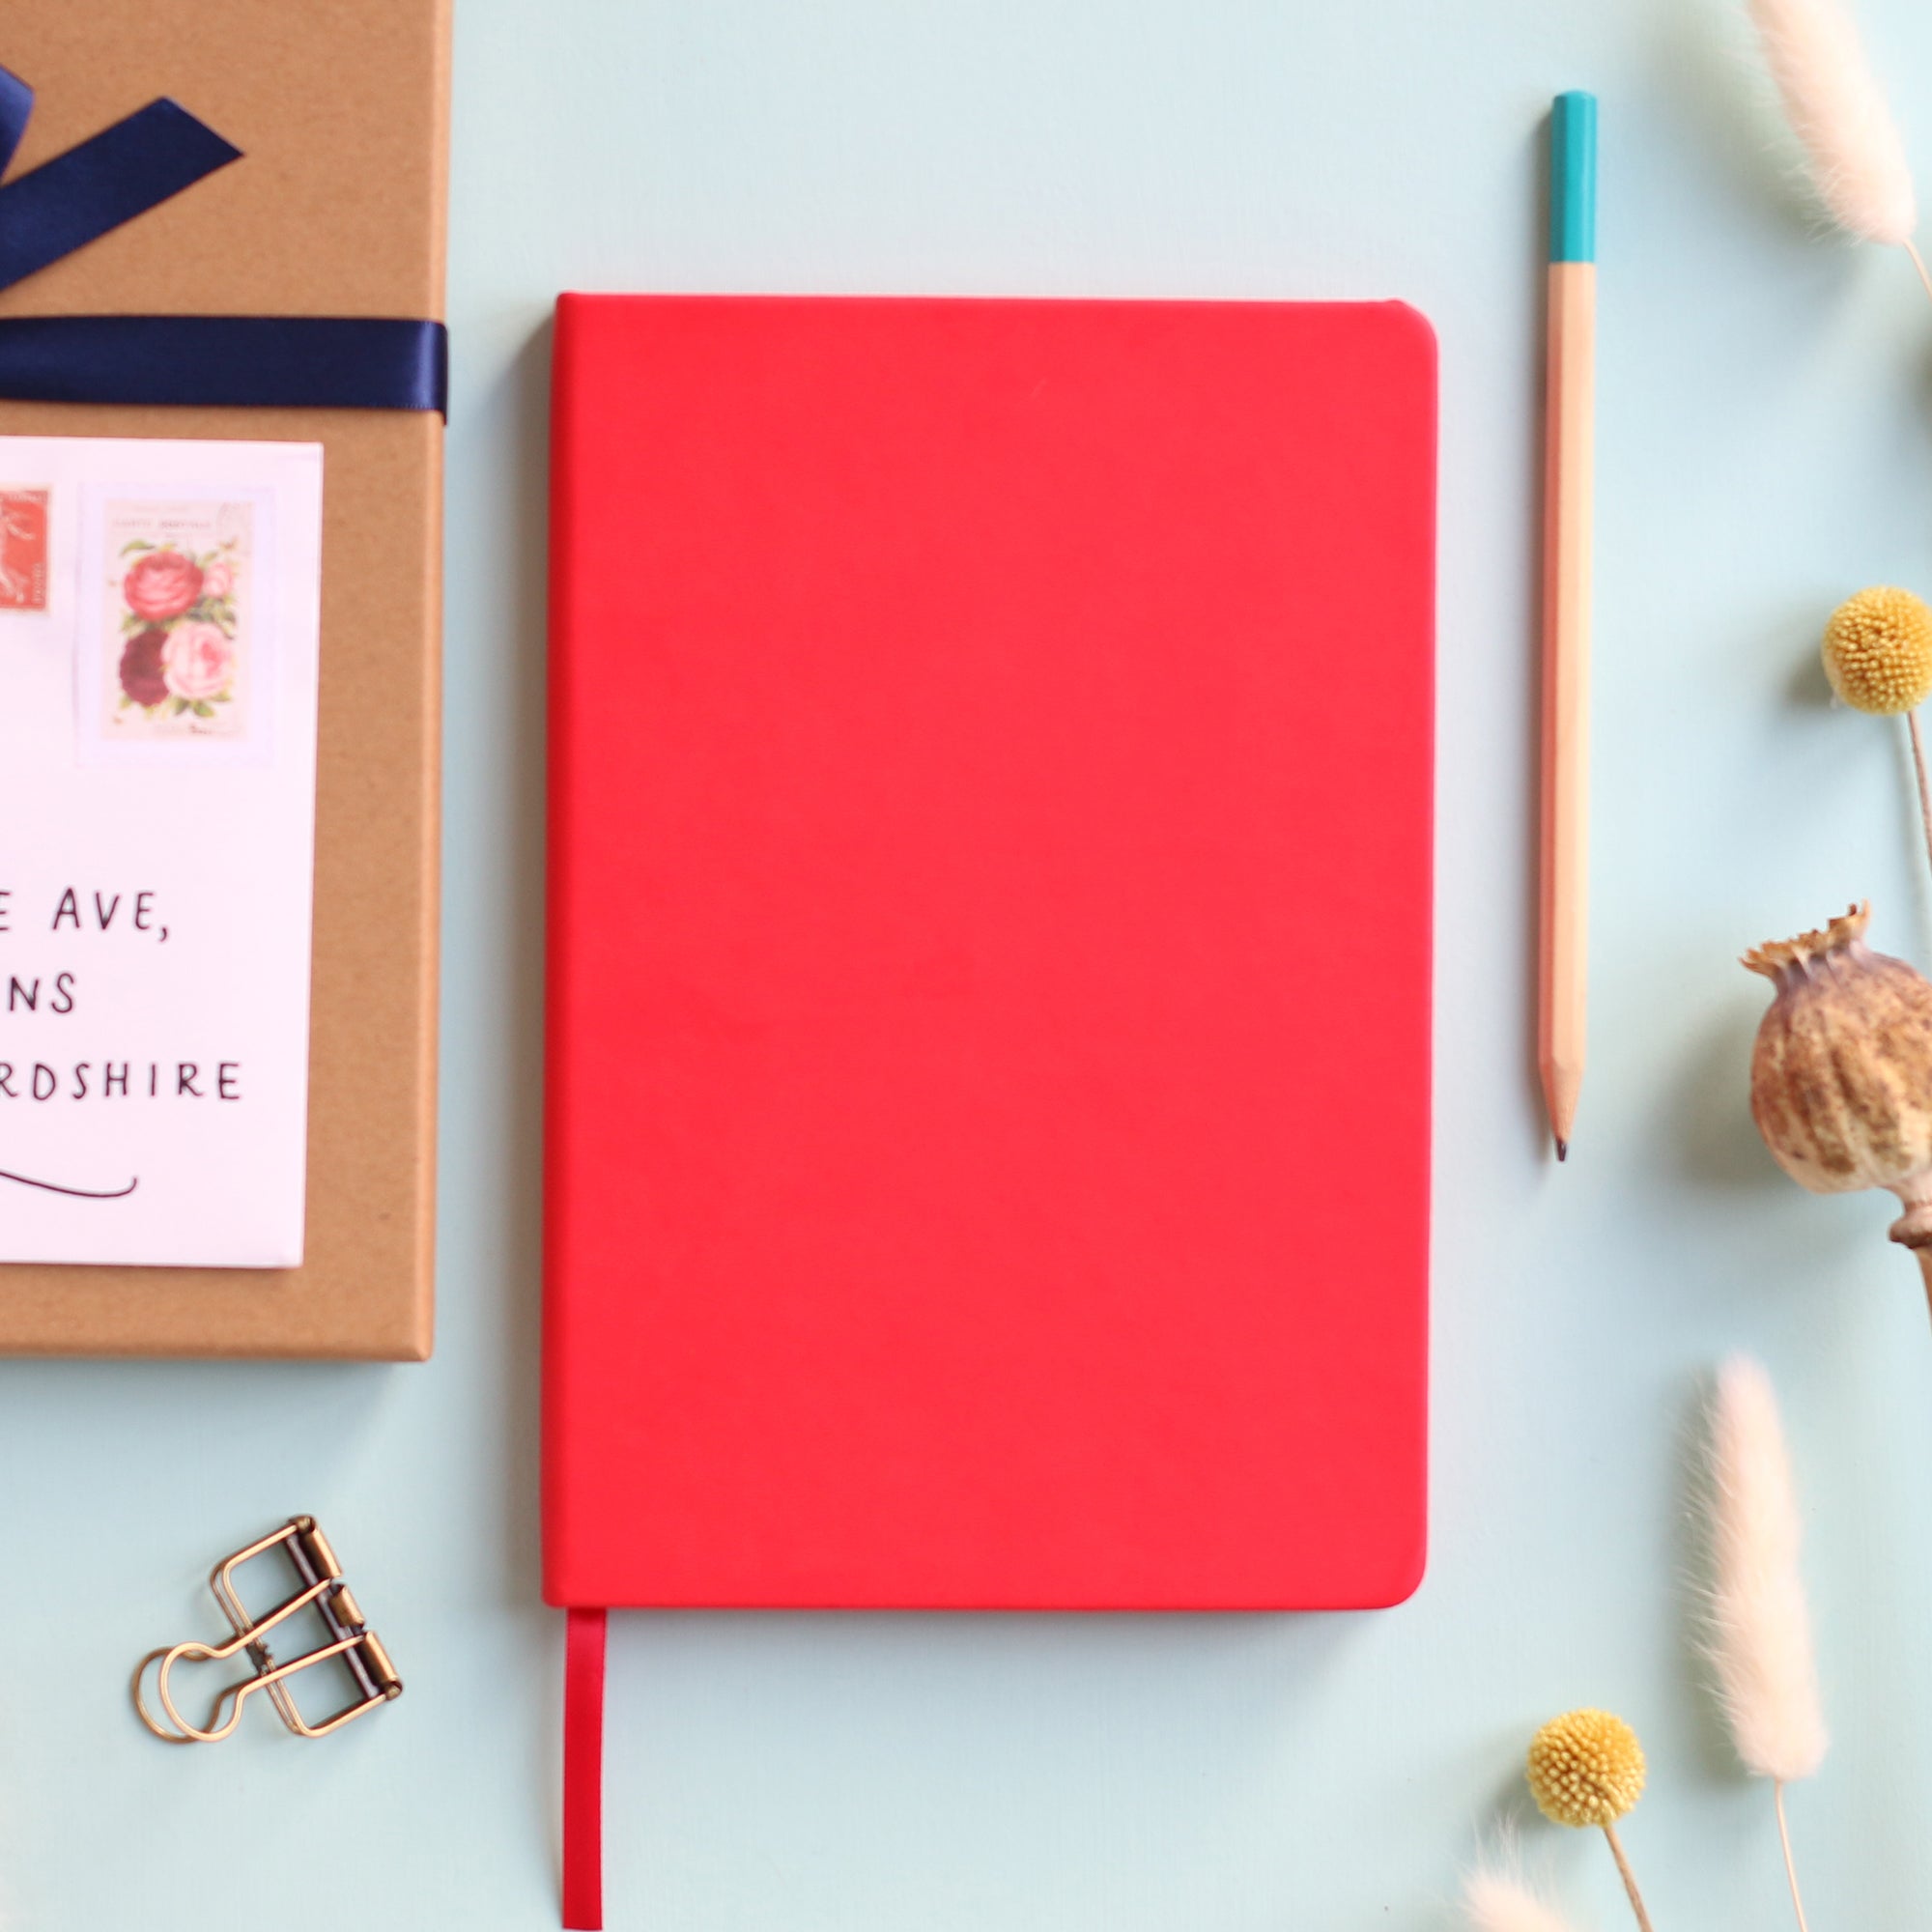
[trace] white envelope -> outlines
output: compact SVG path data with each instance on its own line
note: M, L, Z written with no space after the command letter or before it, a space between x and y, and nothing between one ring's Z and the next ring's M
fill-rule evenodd
M302 1261L320 603L322 447L297 443L0 438L0 1261L286 1268Z

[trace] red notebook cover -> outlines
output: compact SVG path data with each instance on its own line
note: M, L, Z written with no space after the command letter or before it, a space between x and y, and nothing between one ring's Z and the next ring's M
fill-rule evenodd
M1416 1585L1424 1557L1430 1082L1435 351L1428 326L1405 305L569 297L559 304L554 365L544 1432L545 1594L560 1605L1261 1609L1386 1605Z

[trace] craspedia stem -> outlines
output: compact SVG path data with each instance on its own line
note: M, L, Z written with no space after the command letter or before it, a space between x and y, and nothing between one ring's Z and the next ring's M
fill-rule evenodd
M1641 1932L1655 1932L1642 1898L1634 1873L1613 1824L1606 1822L1602 1827L1609 1845Z
M1928 782L1927 765L1918 710L1906 714L1921 813L1921 822L1927 848L1928 864L1932 864L1932 782Z

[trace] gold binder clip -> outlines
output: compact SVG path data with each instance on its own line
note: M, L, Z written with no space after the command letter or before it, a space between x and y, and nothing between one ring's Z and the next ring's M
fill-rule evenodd
M133 1675L133 1699L142 1721L155 1735L170 1743L218 1742L233 1733L248 1696L265 1689L287 1728L304 1738L320 1738L403 1692L403 1686L383 1644L369 1629L328 1542L311 1516L298 1516L279 1529L229 1556L211 1573L210 1584L236 1635L219 1647L192 1640L148 1653ZM181 1661L224 1662L244 1651L256 1674L225 1688L215 1698L209 1729L192 1725L180 1714L169 1688L172 1668ZM300 1584L296 1594L258 1621L242 1605L232 1579L239 1567L279 1546L287 1552ZM296 1673L333 1658L340 1659L359 1693L345 1707L314 1726L301 1717L287 1681ZM276 1663L265 1634L312 1605L331 1640L287 1662ZM143 1678L158 1659L155 1690L169 1724L159 1721L143 1699Z

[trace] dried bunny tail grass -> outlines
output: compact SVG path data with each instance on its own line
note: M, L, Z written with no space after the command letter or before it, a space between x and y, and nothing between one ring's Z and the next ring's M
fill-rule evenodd
M1763 1366L1740 1354L1719 1370L1712 1408L1710 1518L1714 1576L1709 1605L1710 1653L1724 1711L1741 1760L1753 1775L1782 1783L1812 1776L1822 1763L1829 1744L1821 1704L1811 1622L1799 1565L1802 1524L1776 1398Z
M1776 1397L1765 1369L1750 1357L1736 1355L1721 1366L1712 1406L1710 1512L1713 1580L1709 1608L1710 1651L1724 1711L1741 1760L1753 1775L1772 1780L1780 1847L1799 1932L1808 1924L1796 1870L1785 1803L1785 1785L1815 1774L1828 1749L1809 1613L1799 1564L1802 1523Z
M1747 0L1788 119L1806 155L1810 178L1833 218L1854 235L1875 242L1909 247L1917 224L1916 194L1903 144L1847 7L1839 0Z
M1571 1922L1517 1873L1490 1865L1473 1872L1465 1882L1463 1896L1463 1919L1472 1932L1572 1932Z

